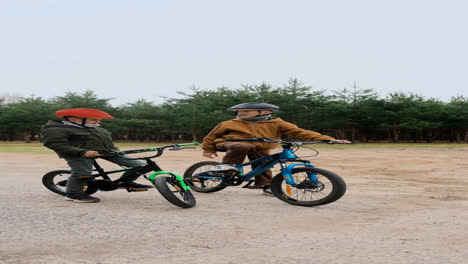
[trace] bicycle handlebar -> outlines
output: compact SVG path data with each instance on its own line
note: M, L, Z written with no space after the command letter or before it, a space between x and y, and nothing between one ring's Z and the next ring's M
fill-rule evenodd
M172 147L173 148L168 150L177 150L193 148L194 147L180 147L183 146L188 146L199 145L199 143L197 142L193 142L191 143L186 143L169 145L161 147L154 147L139 149L120 151L108 151L108 150L98 152L101 154L113 156L122 156L128 154L140 153L156 151L157 152L155 155L146 157L130 158L125 158L131 160L143 159L154 158L162 155L165 149Z
M287 141L283 141L275 140L267 138L253 138L251 139L228 139L225 141L241 141L254 142L273 143L279 143L283 145L297 145L297 146L309 144L329 143L330 144L343 144L341 143L330 140L325 140L308 142L292 141L291 142Z

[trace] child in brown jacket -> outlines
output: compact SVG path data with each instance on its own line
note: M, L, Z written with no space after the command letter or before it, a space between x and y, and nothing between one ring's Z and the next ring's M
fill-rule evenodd
M226 142L226 139L238 139L261 138L279 139L283 134L306 141L325 140L329 140L340 143L352 143L346 140L336 140L335 138L311 131L302 129L291 123L286 122L279 118L271 118L272 112L279 110L279 107L271 104L263 103L242 103L229 108L227 110L236 111L237 118L222 122L209 132L209 133L203 140L202 148L204 157L212 158L217 157L217 150L223 150L227 152L221 161L225 164L241 164L247 156L251 161L268 155L270 150L276 148L277 144L272 143L248 142ZM272 173L270 169L255 176L255 182L253 188L262 188L266 194L270 194L269 185L272 179Z

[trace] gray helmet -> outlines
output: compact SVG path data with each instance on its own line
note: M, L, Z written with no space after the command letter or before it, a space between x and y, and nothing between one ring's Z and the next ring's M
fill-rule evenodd
M263 110L267 110L278 111L279 109L279 107L275 105L265 103L261 103L249 102L248 103L244 103L232 106L226 110L235 111L243 109Z

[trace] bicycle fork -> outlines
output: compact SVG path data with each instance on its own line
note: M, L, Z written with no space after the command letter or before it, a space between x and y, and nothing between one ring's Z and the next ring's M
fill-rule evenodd
M311 164L305 163L298 163L287 165L285 164L287 163L280 163L281 169L280 169L285 181L287 185L289 185L293 187L297 187L298 183L295 182L292 176L292 171L294 167L299 166L303 166L308 167L315 168L315 166ZM317 174L312 172L307 172L308 178L312 183L318 183L318 181Z
M147 177L146 174L144 177L152 183L154 183L154 181L157 176L165 174L170 176L177 181L184 190L191 190L191 188L187 185L185 183L183 179L180 175L174 173L163 171L158 171L151 174L151 175Z
M162 170L154 161L150 159L146 159L147 164L151 166L152 170L156 172L153 173L149 176L144 175L144 177L148 180L153 184L156 177L163 174L168 175L173 179L179 183L183 190L191 190L191 189L185 182L183 178L179 175L175 173L163 171ZM176 186L173 187L176 188Z

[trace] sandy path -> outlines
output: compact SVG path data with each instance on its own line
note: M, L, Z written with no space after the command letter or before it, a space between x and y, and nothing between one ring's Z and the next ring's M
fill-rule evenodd
M310 159L319 167L326 168L342 175L348 185L348 191L340 201L321 207L307 208L289 205L275 198L263 196L260 192L233 187L211 194L196 193L197 207L189 209L181 209L165 201L156 191L129 193L123 190L97 193L102 202L94 204L76 204L64 201L41 185L41 176L47 171L59 168L67 168L65 163L54 155L44 154L0 154L2 169L0 180L0 263L30 264L89 263L101 264L132 263L150 264L155 263L288 263L300 264L341 263L465 263L468 258L468 161L468 148L448 149L363 149L333 148L320 150L321 155ZM199 150L170 152L158 160L162 168L181 174L188 165L202 160Z

